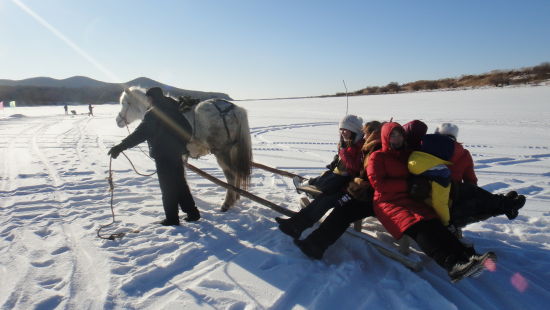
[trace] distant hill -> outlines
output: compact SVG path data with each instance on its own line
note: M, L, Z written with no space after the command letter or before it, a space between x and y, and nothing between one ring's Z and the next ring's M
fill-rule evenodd
M371 86L361 89L349 94L350 95L366 95L409 92L443 89L450 89L473 88L488 86L493 86L497 87L510 85L533 84L542 82L550 79L550 63L546 62L536 66L513 70L495 70L488 73L473 75L466 75L456 78L448 78L436 80L420 80L400 85L396 82L392 82L384 86ZM345 96L345 93L337 93L336 96Z
M203 100L213 98L231 99L227 94L216 92L206 92L176 88L145 77L140 77L125 83L110 83L99 81L83 76L76 76L65 79L55 79L47 77L38 77L21 80L12 80L0 79L0 101L6 102L15 100L19 106L43 105L69 103L85 103L100 104L118 101L121 93L125 87L134 86L140 86L144 88L148 88L156 86L160 87L166 92L173 96L188 96Z

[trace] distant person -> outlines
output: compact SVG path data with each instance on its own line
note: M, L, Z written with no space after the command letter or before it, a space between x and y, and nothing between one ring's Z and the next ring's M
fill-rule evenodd
M182 155L187 152L186 145L189 141L191 130L191 126L179 111L177 102L169 97L165 97L160 87L153 87L146 91L147 100L152 106L145 114L144 118L134 132L127 137L119 144L114 146L107 153L116 159L122 151L133 147L145 141L149 144L150 155L155 161L165 215L165 219L160 222L164 226L180 225L178 206L188 215L184 220L190 222L200 220L200 214L196 206L185 178Z
M66 104L64 104L64 109L65 115L68 115L68 105Z
M92 107L91 102L88 106L89 112L88 116L93 116L93 105Z

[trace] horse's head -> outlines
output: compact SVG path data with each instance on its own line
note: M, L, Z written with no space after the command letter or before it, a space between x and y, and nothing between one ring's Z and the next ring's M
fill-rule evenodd
M150 106L146 98L144 89L134 86L124 89L120 97L119 101L121 105L121 110L118 114L116 118L117 126L121 128L128 124L132 123L134 121L139 119L143 119L144 114Z

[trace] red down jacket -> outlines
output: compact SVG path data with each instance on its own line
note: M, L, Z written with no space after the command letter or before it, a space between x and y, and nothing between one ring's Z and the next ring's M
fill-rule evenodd
M431 219L437 217L433 209L423 203L414 200L409 196L407 180L409 173L407 166L408 158L410 154L410 150L392 150L390 146L389 139L391 132L395 129L402 129L401 125L394 122L384 124L381 131L382 149L371 154L367 167L367 174L370 182L375 191L373 209L378 219L394 238L399 239L408 228L419 221Z
M452 181L457 182L464 182L473 184L477 185L477 179L476 175L474 171L474 166L472 157L468 150L463 147L459 142L455 142L455 147L453 155L450 161L454 164L449 166L451 173L451 177Z
M348 147L341 147L338 152L338 153L343 170L350 176L355 177L359 175L359 173L362 169L362 155L361 150L365 141L361 138L359 141Z

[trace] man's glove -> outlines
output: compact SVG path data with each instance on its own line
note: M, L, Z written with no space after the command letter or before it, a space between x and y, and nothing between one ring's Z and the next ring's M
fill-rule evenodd
M115 145L108 151L107 155L109 155L113 158L116 159L119 155L124 149L119 145Z
M418 200L423 200L429 197L431 190L431 186L429 182L426 178L419 176L412 176L408 181L409 189L409 193L412 198Z

